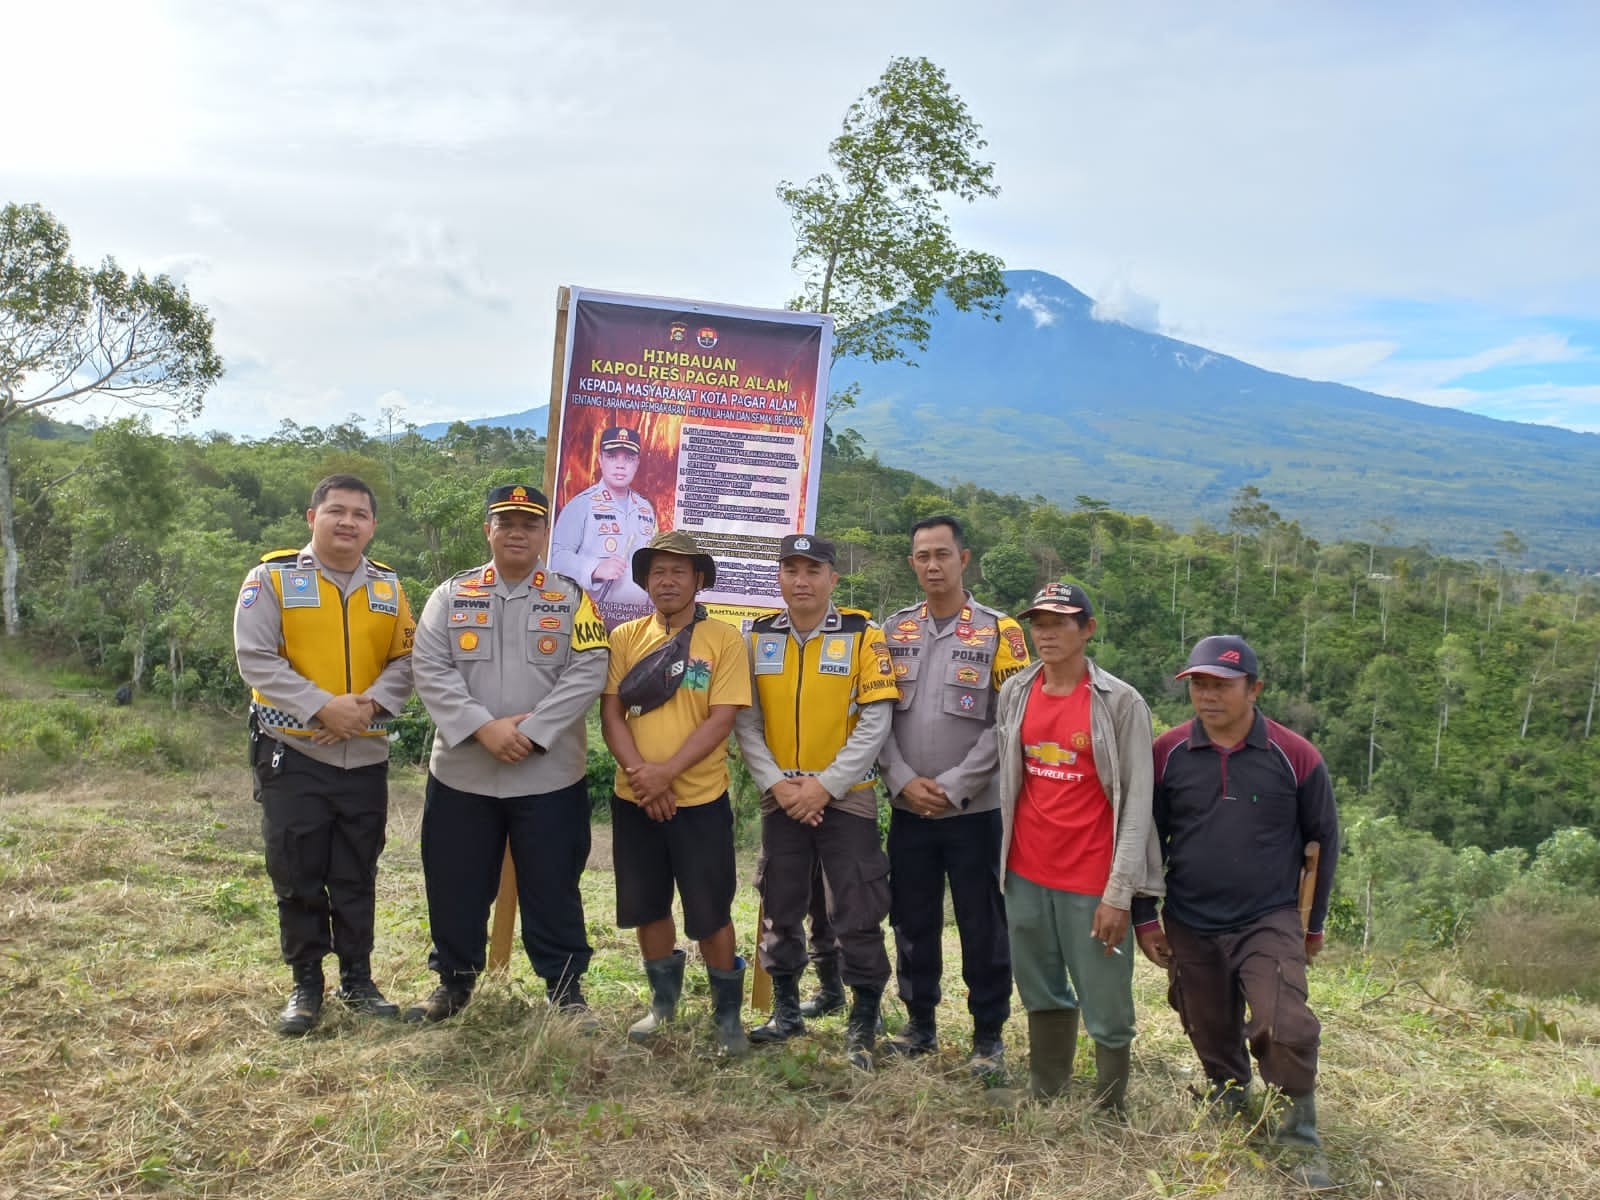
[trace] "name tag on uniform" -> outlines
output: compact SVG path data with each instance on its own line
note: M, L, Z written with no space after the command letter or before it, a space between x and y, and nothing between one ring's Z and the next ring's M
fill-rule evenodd
M789 640L788 635L763 634L758 636L755 651L753 671L756 675L783 674L787 644Z
M830 634L824 637L818 667L820 673L834 675L849 675L851 671L851 652L853 635Z
M280 572L283 608L304 607L320 607L320 593L317 583L317 574L316 570L286 569Z

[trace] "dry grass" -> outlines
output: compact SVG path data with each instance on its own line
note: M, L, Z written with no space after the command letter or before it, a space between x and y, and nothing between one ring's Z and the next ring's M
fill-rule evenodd
M322 1028L302 1041L277 1038L271 1025L286 982L245 774L232 764L181 778L126 773L0 798L0 1196L221 1195L355 1200L416 1196L661 1198L666 1197L1051 1197L1280 1196L1291 1190L1250 1130L1199 1118L1187 1096L1194 1058L1164 1001L1161 977L1142 962L1137 977L1143 1032L1136 1046L1131 1125L1113 1128L1094 1121L1081 1097L1050 1107L1000 1105L964 1076L959 1004L944 1005L948 1050L935 1062L891 1066L864 1078L844 1066L837 1016L794 1048L729 1063L711 1058L704 976L692 969L685 1024L658 1048L630 1047L623 1030L641 1009L643 983L632 941L610 927L610 874L593 869L585 879L597 956L588 987L605 1027L587 1038L544 1011L541 989L520 958L455 1021L427 1030L353 1018L330 1007ZM1563 1042L1488 1036L1481 992L1452 975L1342 960L1336 948L1314 976L1314 1001L1325 1023L1322 1122L1344 1196L1600 1198L1600 1010L1577 1005L1540 1010L1561 1021ZM378 978L402 1002L426 991L426 926L417 850L420 785L398 777L380 891ZM1008 1031L1014 1062L1026 1062L1022 1020ZM747 942L753 909L739 917Z

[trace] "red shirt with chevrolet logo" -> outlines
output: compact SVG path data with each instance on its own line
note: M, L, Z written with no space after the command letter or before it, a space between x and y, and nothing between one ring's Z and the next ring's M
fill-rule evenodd
M1037 885L1061 891L1094 896L1102 895L1109 877L1113 854L1113 814L1094 767L1090 719L1091 689L1087 672L1068 696L1050 695L1043 690L1044 675L1041 671L1030 688L1021 724L1024 764L1023 786L1016 806L1014 829L1008 856L1007 868Z

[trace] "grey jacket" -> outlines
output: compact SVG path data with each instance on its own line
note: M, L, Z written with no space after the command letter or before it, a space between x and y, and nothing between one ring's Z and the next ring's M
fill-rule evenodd
M1164 896L1165 887L1160 849L1153 817L1153 758L1152 719L1146 703L1135 688L1086 660L1091 687L1091 737L1096 773L1113 809L1113 860L1103 900L1115 908L1130 908L1133 895ZM1044 664L1036 662L1006 680L999 693L996 720L999 760L998 776L1003 827L999 865L1002 884L1005 878L1016 806L1023 785L1024 765L1021 729L1027 697Z
M417 628L412 660L416 689L436 726L429 771L444 784L460 791L503 799L554 792L583 778L586 767L585 713L605 683L609 658L604 627L590 600L572 579L542 567L528 579L514 581L494 576L491 563L458 575L437 587L427 602ZM530 714L518 727L539 749L517 764L500 763L472 736L485 722L523 712Z

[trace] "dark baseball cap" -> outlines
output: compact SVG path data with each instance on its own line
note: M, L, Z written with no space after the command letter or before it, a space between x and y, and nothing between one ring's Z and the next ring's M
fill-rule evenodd
M638 431L629 428L613 426L605 428L602 432L600 446L601 450L624 449L630 450L636 454L641 453L641 440Z
M1063 581L1048 583L1038 591L1027 609L1020 613L1018 617L1027 618L1041 612L1050 612L1062 614L1083 614L1093 617L1093 607L1085 591L1078 585Z
M499 486L490 490L486 498L486 513L491 514L507 511L519 511L541 516L548 516L548 502L546 496L537 489L521 484Z
M830 565L836 564L836 553L834 543L827 539L802 533L787 535L781 540L778 557L780 562L791 557L802 557Z
M1229 678L1260 675L1257 654L1242 637L1235 635L1213 635L1202 639L1197 643L1189 656L1185 669L1174 676L1179 679L1198 674Z

